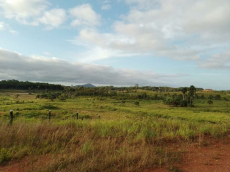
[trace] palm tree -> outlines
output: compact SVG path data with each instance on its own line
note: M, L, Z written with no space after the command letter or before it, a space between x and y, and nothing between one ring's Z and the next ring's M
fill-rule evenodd
M186 87L183 87L185 88L181 88L183 89L181 90L183 94L183 100L185 100L185 95L187 91L188 91Z
M192 105L192 98L194 97L196 90L195 86L191 85L188 90L189 91L190 105Z

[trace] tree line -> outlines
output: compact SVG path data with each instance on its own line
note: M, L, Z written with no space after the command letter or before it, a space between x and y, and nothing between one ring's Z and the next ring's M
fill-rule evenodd
M203 95L201 92L197 93L200 89L199 87L198 89L192 85L189 87L172 88L170 93L170 91L166 92L161 92L162 87L157 87L155 92L155 89L151 89L152 91L144 91L147 89L142 89L142 87L115 87L111 86L97 87L88 88L80 86L78 87L65 87L63 91L58 93L52 92L46 92L37 95L37 98L43 98L52 100L57 99L63 100L77 97L82 96L99 97L109 97L124 102L127 100L136 100L134 101L143 100L158 100L163 101L164 104L171 106L178 106L182 107L193 106L194 101L198 99L209 99L208 103L214 103L210 100L219 100L223 99L227 101L229 100L223 96L223 98L218 94L214 95L214 94ZM174 92L173 88L178 91Z
M0 89L10 89L27 90L31 90L29 91L38 90L47 90L45 89L52 90L64 90L64 87L62 85L54 84L43 83L35 82L24 81L12 80L3 80L1 81L0 82Z
M184 94L177 95L176 93L172 94L166 93L168 94L163 94L162 92L151 90L156 93L154 94L149 94L145 91L144 90L146 89L138 88L138 89L143 91L139 92L136 87L117 87L110 86L106 87L95 87L91 88L79 87L65 87L61 94L49 93L44 93L40 95L37 95L37 98L44 98L49 99L62 98L60 99L67 98L72 98L80 96L88 96L105 97L109 97L122 100L129 100L127 99L137 100L141 99L146 100L162 100L169 99L166 101L170 104L174 104L168 101L172 101L176 100L177 101L180 99L185 101L185 94L188 95L184 92L181 92ZM196 89L193 85L193 87L189 88L189 99L191 105L192 103L192 98L195 93Z

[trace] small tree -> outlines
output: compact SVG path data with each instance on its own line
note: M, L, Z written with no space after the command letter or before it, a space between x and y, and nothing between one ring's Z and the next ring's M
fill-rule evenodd
M221 98L221 96L220 95L216 95L215 98L216 100L220 100Z
M208 99L209 98L211 100L215 97L213 95L209 95Z
M205 96L203 95L200 96L201 99L205 99Z
M213 101L209 99L207 103L210 105L213 105Z
M21 95L17 94L15 95L15 99L19 100L18 99L18 97Z

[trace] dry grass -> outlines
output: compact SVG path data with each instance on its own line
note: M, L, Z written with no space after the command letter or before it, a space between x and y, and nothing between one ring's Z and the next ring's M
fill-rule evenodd
M10 160L22 160L26 157L38 157L42 158L45 156L50 157L45 161L48 162L45 166L41 166L41 160L28 160L26 170L29 171L138 171L150 167L166 164L170 164L177 159L178 152L173 152L167 148L165 149L162 145L158 144L151 139L143 135L143 138L130 137L131 134L126 131L120 131L120 134L111 132L111 130L118 132L114 126L107 126L106 122L95 121L91 122L87 121L81 121L47 122L43 122L35 121L25 122L25 120L18 120L12 125L4 124L2 119L1 123L0 144L1 150L4 150L1 155L2 159L1 163L3 164ZM8 155L6 157L3 153ZM120 125L125 125L121 123Z

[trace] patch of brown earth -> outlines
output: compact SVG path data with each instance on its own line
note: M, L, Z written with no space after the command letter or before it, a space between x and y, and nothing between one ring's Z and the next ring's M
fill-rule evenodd
M42 155L44 156L36 157L29 157L31 156L26 157L21 160L17 161L18 160L14 160L3 166L0 166L0 172L22 172L27 171L33 169L38 169L43 167L48 164L50 160L50 156L46 155Z
M182 163L177 166L181 171L188 172L229 172L230 170L230 140L228 139L224 140L207 140L207 145L202 146L192 145L188 150L186 153Z
M184 149L184 153L182 157L182 161L170 167L154 168L144 170L141 172L230 172L230 140L229 138L221 139L212 139L206 138L199 144L196 143L187 145Z
M163 167L162 168L158 167L159 168L152 168L146 169L143 171L141 172L168 172L167 168Z

